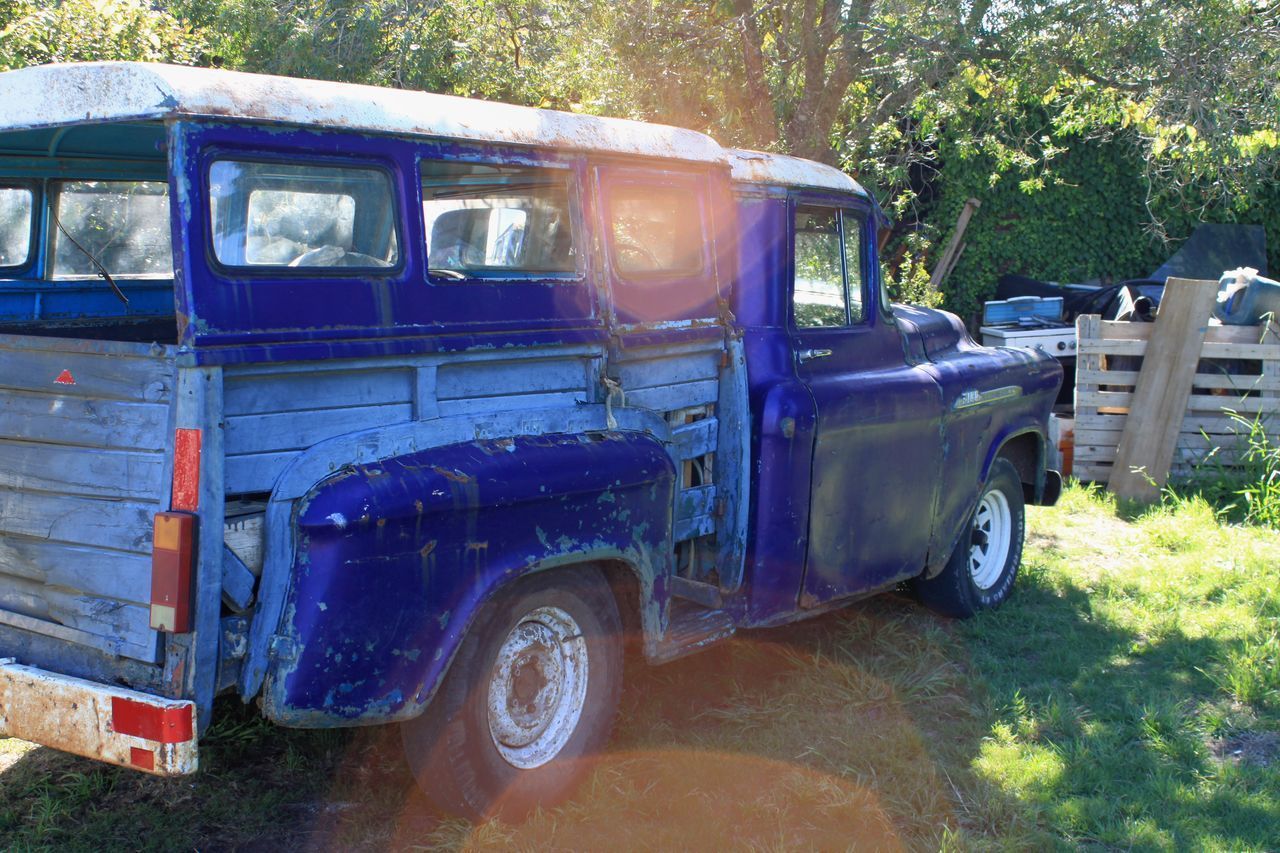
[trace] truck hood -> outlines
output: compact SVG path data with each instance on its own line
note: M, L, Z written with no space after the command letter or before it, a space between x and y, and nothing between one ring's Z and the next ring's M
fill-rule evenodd
M959 317L947 311L897 304L893 304L893 315L903 333L909 354L918 360L932 360L942 355L959 350L979 348L978 344L971 338Z

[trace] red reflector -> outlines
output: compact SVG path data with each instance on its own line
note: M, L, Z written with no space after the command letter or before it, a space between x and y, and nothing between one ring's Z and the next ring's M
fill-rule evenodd
M150 750L134 747L130 747L130 762L133 766L146 771L153 771L155 758L154 753Z
M77 383L76 382L73 376L68 369L64 369L54 380L55 384L74 385Z
M175 429L173 464L171 508L175 510L196 511L199 503L200 463L202 432L197 429Z
M193 735L191 706L187 705L176 707L159 707L121 697L112 697L112 728L117 733L164 743L178 743L192 740ZM131 759L136 764L137 755L140 750L134 748Z
M191 617L192 584L196 531L196 517L190 514L175 512L160 512L154 516L150 613L150 625L154 630L183 633L192 630Z

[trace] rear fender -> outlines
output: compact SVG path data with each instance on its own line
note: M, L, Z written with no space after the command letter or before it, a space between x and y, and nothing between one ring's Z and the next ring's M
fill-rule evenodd
M655 413L633 408L617 408L611 414L600 404L580 404L573 407L511 411L481 417L457 416L410 422L361 431L320 442L295 457L276 482L266 511L263 572L259 585L244 658L237 680L237 690L246 703L259 693L272 659L289 651L275 639L284 615L286 597L292 586L298 531L296 522L303 499L321 481L342 470L376 464L383 460L409 455L433 448L479 440L557 433L572 434L603 432L613 427L623 431L645 433L667 443L671 438L667 423Z
M297 542L290 588L264 687L264 713L281 724L306 727L356 725L416 717L435 691L476 612L501 586L530 573L592 562L622 563L634 573L640 590L641 618L650 636L657 632L666 590L654 587L669 574L674 466L661 441L644 433L619 430L468 441L343 469L314 486L299 503L296 518Z

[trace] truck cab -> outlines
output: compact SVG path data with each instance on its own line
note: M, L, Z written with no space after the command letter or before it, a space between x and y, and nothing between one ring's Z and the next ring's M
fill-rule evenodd
M1017 578L1025 503L1052 503L1061 480L1045 467L1046 421L1062 375L1055 360L1023 350L979 348L951 314L888 304L875 251L879 211L867 192L839 170L786 156L734 150L692 131L409 92L149 64L89 63L0 74L0 513L0 732L163 776L193 772L217 695L239 696L285 727L401 725L409 764L435 802L460 814L520 813L571 791L581 759L608 742L628 637L654 665L694 652L744 629L792 622L905 582L935 611L963 617L1000 605Z

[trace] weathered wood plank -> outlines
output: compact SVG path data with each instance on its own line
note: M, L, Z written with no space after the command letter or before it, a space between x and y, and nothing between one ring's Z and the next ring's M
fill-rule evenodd
M103 596L87 596L79 592L59 587L48 586L22 578L7 576L0 585L0 608L60 624L103 637L120 637L129 642L141 644L153 634L149 621L149 607L142 604Z
M245 375L227 374L224 381L225 416L230 417L308 410L374 406L411 402L414 391L414 372L408 368L388 368L381 370L338 371L321 371L311 374Z
M1206 373L1200 372L1196 374L1192 385L1196 388L1220 389L1240 392L1270 390L1280 390L1280 376L1269 376L1265 374L1244 374ZM1134 386L1138 375L1138 371L1104 370L1086 370L1077 372L1077 384L1082 383L1122 386Z
M1133 394L1128 421L1123 431L1108 488L1118 496L1148 500L1154 499L1166 481L1173 457L1175 440L1192 391L1197 364L1201 357L1207 324L1218 289L1218 282L1171 278L1166 283L1160 308Z
M231 549L224 544L222 568L222 597L238 611L245 611L252 601L256 578L249 569Z
M1217 343L1205 343L1199 357L1203 359L1236 359L1259 360L1275 357L1276 346L1268 344ZM1078 354L1083 355L1103 354L1117 356L1143 356L1149 343L1141 340L1119 340L1105 341L1098 339L1087 340L1082 338L1078 340Z
M0 623L35 633L38 633L142 661L152 663L158 662L158 643L155 635L138 642L132 642L120 636L103 636L75 628L0 609Z
M438 404L440 417L487 414L506 411L573 406L586 400L586 390L578 390L514 395L503 397L478 397L446 400L442 398Z
M227 494L240 494L270 491L279 476L300 451L291 450L269 453L228 456L225 462L224 471L225 490Z
M625 389L627 405L663 412L683 408L702 405L715 402L718 398L719 383L714 380L708 380L651 388Z
M649 388L718 378L721 354L718 350L713 352L696 353L682 356L659 358L649 358L631 361L622 361L619 365L619 374L623 388L629 393L632 389Z
M65 543L108 548L128 552L150 554L152 518L156 510L156 504L128 501L109 501L100 499L32 492L20 492L0 487L0 535L5 533Z
M33 392L64 399L89 398L103 398L161 403L171 397L174 381L174 365L169 361L95 354L52 352L21 349L8 349L0 353L0 388ZM65 370L73 382L66 381Z
M96 448L131 450L162 450L167 442L168 405L159 404L53 397L48 394L0 392L0 437Z
M31 581L83 592L91 595L108 596L135 602L149 602L150 590L151 562L149 555L133 554L14 536L0 537L0 574L24 578Z
M1197 433L1201 430L1213 434L1231 434L1242 429L1235 420L1225 414L1212 415L1195 413L1188 413L1183 419L1181 432ZM1121 431L1127 415L1121 414L1100 414L1082 422L1078 416L1076 422L1077 435L1081 430L1097 429ZM1280 421L1278 418L1264 416L1264 420Z
M72 447L0 440L0 486L20 490L28 489L65 494L154 501L159 500L164 464L163 455L153 452L135 452Z
M1217 462L1229 466L1234 464L1243 456L1244 448L1216 447L1202 443L1199 447L1179 446L1174 450L1173 462L1188 465L1201 463L1211 458ZM1094 445L1076 446L1074 458L1087 463L1101 462L1114 463L1118 450L1117 446Z
M1206 441L1223 446L1231 446L1244 440L1246 436L1241 432L1216 433L1207 431L1203 434L1197 431L1183 430L1178 437L1179 446L1197 443L1204 445ZM1074 442L1076 446L1098 445L1103 446L1118 446L1121 433L1119 430L1108 430L1086 429L1074 431Z
M259 416L247 415L226 419L225 441L228 456L284 450L292 450L308 448L320 441L353 432L407 421L412 418L412 406L408 401L398 404L342 409L329 409L281 412Z
M1280 401L1274 398L1256 397L1240 398L1209 394L1188 394L1184 412L1202 412L1206 413L1230 410L1245 413L1258 413L1271 414L1280 413ZM1122 410L1129 410L1135 406L1134 400L1135 392L1109 391L1097 391L1093 392L1078 392L1077 397L1077 405Z
M23 334L0 334L0 351L30 351L53 352L77 356L137 358L151 360L171 360L176 354L177 349L174 345L79 338L63 338L48 336L35 336Z
M689 459L715 452L718 440L719 422L717 418L707 418L702 420L676 427L672 431L672 440L676 458Z
M438 367L436 394L442 405L446 400L568 391L585 391L586 369L583 358L559 358L555 359L525 359L506 362L466 362L443 364Z
M1088 351L1083 345L1087 342L1092 342L1098 337L1101 320L1100 315L1092 314L1079 316L1076 323L1078 347L1077 375L1074 397L1074 409L1078 424L1080 420L1097 414L1096 407L1080 398L1097 390L1096 385L1089 382L1087 378L1089 374L1102 369L1102 357L1096 352ZM1085 378L1079 378L1083 372Z
M1280 330L1273 326L1264 327L1254 326L1209 325L1206 332L1205 345L1222 343L1263 344L1280 344ZM1128 341L1136 340L1149 341L1156 324L1121 321L1101 321L1097 337L1103 340L1113 340Z
M683 489L677 493L675 501L675 510L674 515L676 519L687 519L695 516L709 514L713 512L715 500L718 491L716 485L706 485Z

